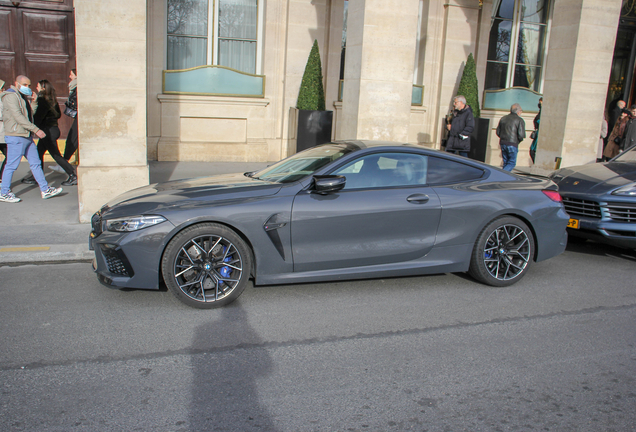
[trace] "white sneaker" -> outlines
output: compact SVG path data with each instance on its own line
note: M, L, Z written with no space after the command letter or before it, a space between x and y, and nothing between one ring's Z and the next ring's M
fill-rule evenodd
M59 188L49 187L47 191L43 192L41 192L42 199L47 199L55 196L60 194L61 193L63 189Z
M16 203L21 201L21 199L17 197L10 191L6 194L0 194L0 202Z
M60 166L56 164L54 165L49 166L49 169L55 172L64 173L65 173L64 169Z

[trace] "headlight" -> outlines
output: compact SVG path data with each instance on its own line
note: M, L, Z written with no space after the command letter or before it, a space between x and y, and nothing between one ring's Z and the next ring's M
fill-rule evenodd
M636 183L632 183L622 187L612 192L613 195L635 196L636 196Z
M123 232L128 232L135 231L164 222L166 219L161 216L136 216L124 218L106 220L106 229L110 231Z

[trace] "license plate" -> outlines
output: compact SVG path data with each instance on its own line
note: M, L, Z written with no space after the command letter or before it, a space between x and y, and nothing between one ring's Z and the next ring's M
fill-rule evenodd
M579 229L579 220L570 218L567 226L568 228Z

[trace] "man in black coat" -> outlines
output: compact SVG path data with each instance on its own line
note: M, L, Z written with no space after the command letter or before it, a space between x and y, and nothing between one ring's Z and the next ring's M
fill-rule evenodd
M611 133L616 122L620 116L623 110L626 106L626 102L622 100L618 100L614 106L610 107L608 123L608 133Z
M501 118L497 127L496 133L500 140L500 144L503 162L503 170L510 171L516 166L516 162L519 143L526 137L525 130L525 122L520 116L522 112L521 106L517 103L511 105L510 114Z
M475 124L474 116L470 106L466 105L466 100L464 96L459 95L453 98L454 109L453 116L450 122L447 126L449 132L445 150L462 156L467 157L470 150L470 134L473 132Z

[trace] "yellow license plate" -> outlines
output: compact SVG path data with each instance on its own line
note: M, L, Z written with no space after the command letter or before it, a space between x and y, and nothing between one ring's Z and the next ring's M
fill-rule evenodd
M570 218L567 226L568 228L579 229L579 220Z

